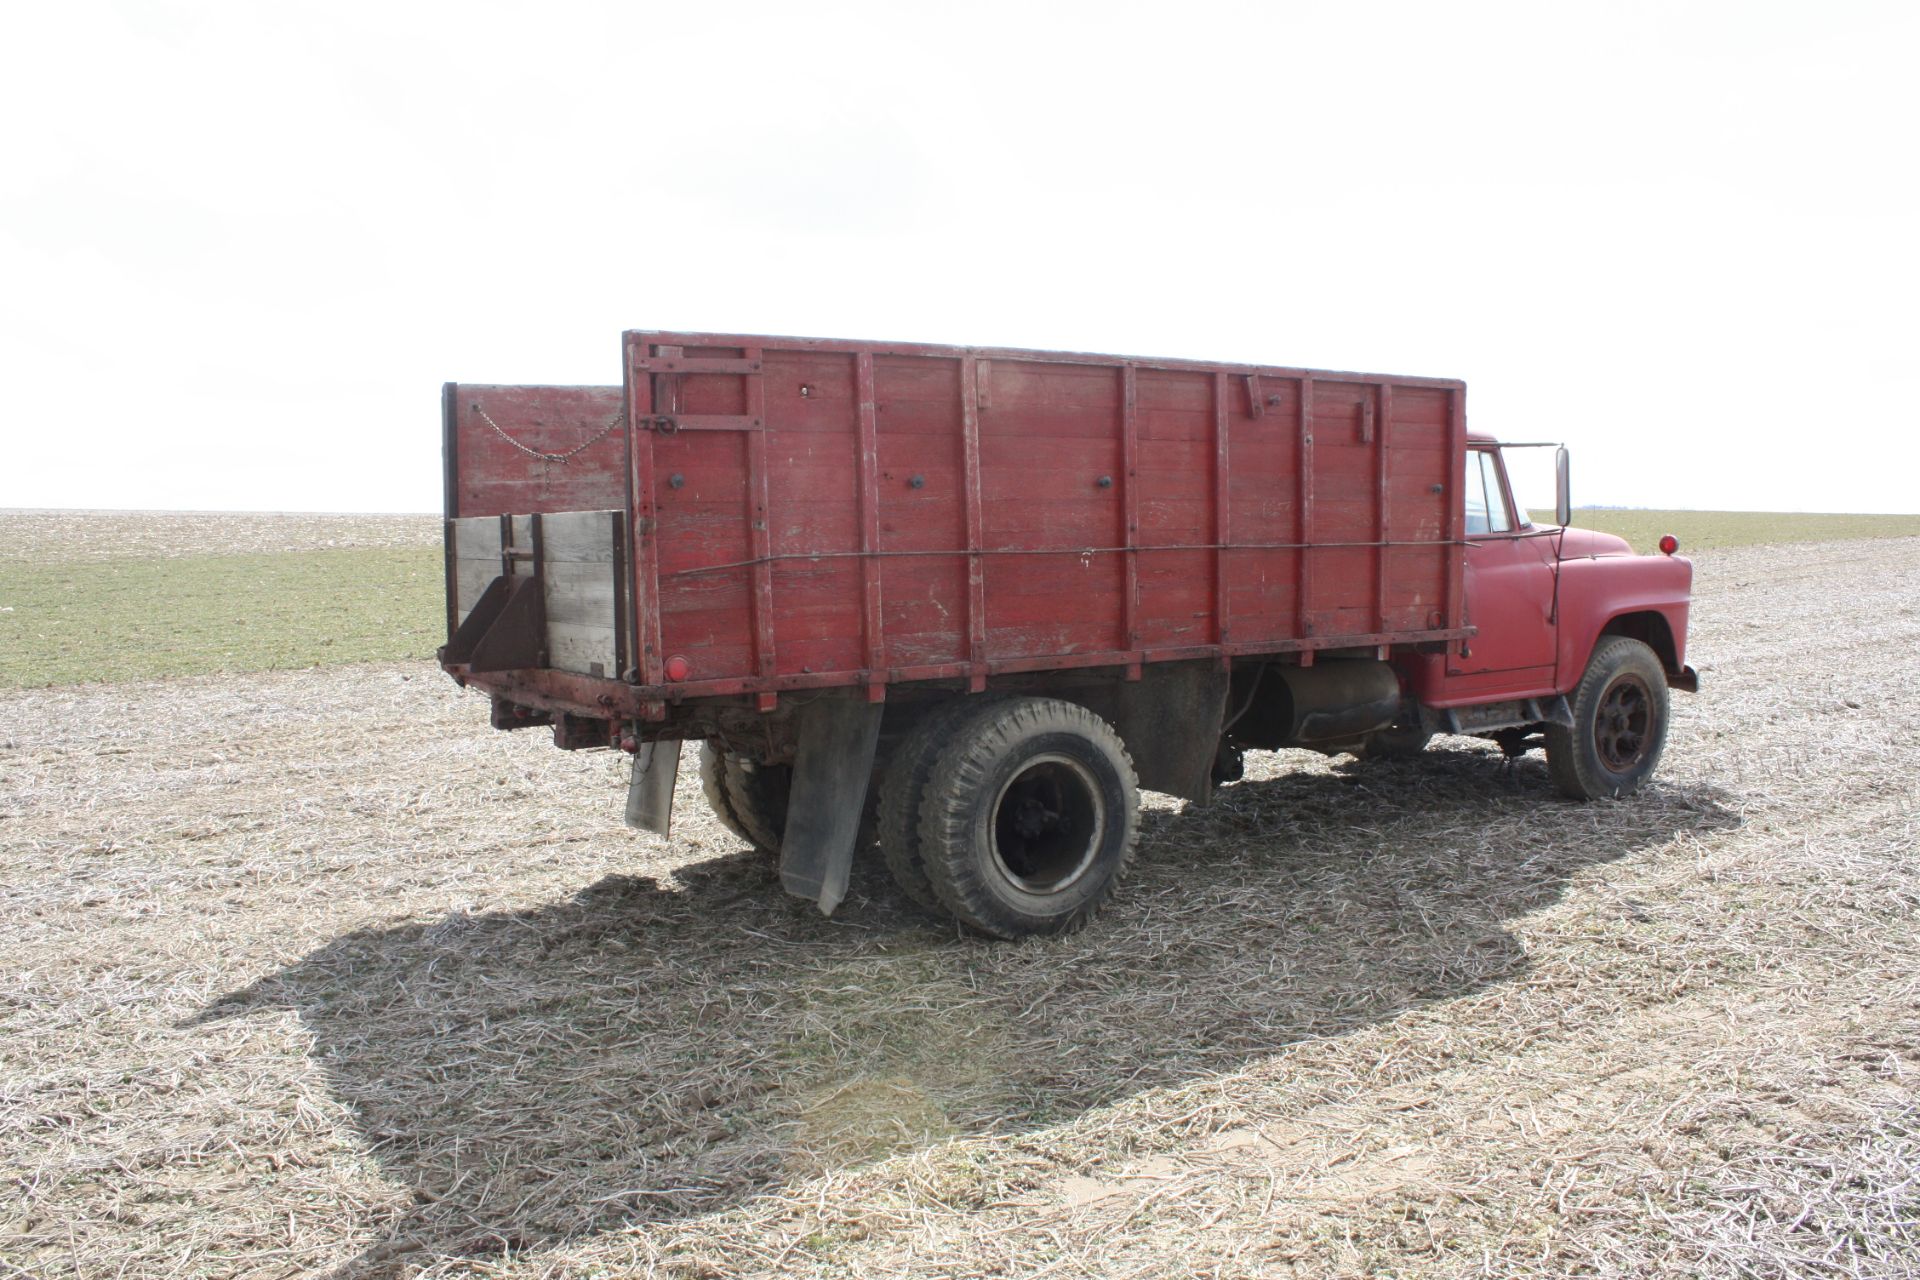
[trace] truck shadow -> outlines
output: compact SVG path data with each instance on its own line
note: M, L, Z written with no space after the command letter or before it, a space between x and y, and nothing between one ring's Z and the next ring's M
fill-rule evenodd
M672 883L611 874L564 903L352 933L207 1008L195 1025L263 1009L295 1009L312 1034L315 1058L386 1178L411 1190L413 1205L372 1223L381 1241L335 1273L344 1280L557 1243L611 1227L711 1212L795 1179L974 1132L1041 1129L1131 1094L1246 1066L1305 1038L1334 1036L1514 977L1528 961L1505 922L1552 903L1582 868L1739 821L1713 789L1658 786L1630 801L1577 806L1553 799L1537 760L1512 766L1473 749L1432 751L1419 762L1291 773L1239 783L1208 808L1148 810L1134 875L1097 925L1075 938L1014 946L976 942L912 912L871 859L856 872L853 895L832 922L785 898L751 854L681 868Z

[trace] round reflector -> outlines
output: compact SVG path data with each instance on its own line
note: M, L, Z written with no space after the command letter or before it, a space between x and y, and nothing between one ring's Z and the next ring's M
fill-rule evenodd
M1678 539L1673 534L1666 534L1661 537L1658 544L1659 549L1663 554L1672 555L1679 549Z
M682 681L686 679L691 669L690 664L686 658L675 654L667 660L664 667L665 674L669 680Z

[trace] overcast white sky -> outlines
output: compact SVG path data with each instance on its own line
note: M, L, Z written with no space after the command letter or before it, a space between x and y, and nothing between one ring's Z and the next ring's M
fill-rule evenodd
M99 3L8 5L0 86L0 505L437 511L442 381L613 383L622 328L682 328L1062 348L1465 377L1475 429L1570 442L1579 502L1679 507L1920 512L1920 214L1920 5L1340 4L441 5Z

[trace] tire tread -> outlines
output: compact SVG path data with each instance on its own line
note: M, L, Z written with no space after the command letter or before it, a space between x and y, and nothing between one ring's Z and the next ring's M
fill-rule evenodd
M949 914L928 879L922 849L920 811L925 789L937 759L954 726L976 714L987 704L979 696L958 698L929 709L905 737L880 777L877 811L877 837L884 862L896 883L914 904L935 915Z
M943 907L970 929L1006 940L1031 935L1064 935L1084 927L1129 872L1137 838L1138 775L1119 735L1103 719L1078 704L1052 699L1018 697L983 708L953 726L951 738L935 762L923 790L919 824L923 864L932 889ZM1110 818L1124 823L1124 840L1116 862L1098 890L1070 914L1046 920L1018 914L993 897L972 872L970 828L986 782L1003 755L1027 735L1043 730L1079 732L1109 748L1119 766L1126 799L1125 811Z
M1566 798L1582 800L1616 797L1634 792L1657 768L1671 719L1664 668L1650 647L1633 637L1615 635L1601 637L1569 701L1575 726L1550 725L1545 733L1549 777L1556 791ZM1591 753L1591 707L1612 678L1626 667L1636 663L1650 668L1659 718L1656 743L1644 769L1626 784L1615 785L1595 761L1586 759Z

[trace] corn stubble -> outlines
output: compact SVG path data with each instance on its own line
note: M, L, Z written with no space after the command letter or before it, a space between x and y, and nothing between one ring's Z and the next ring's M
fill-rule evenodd
M1085 934L1019 946L979 943L914 912L873 860L832 922L782 896L764 864L707 812L687 753L671 845L618 827L622 762L486 729L485 708L420 662L14 691L0 705L0 1260L35 1276L806 1274L1903 1276L1920 1256L1920 862L1914 855L1919 742L1909 726L1920 673L1920 539L1715 551L1701 558L1693 655L1706 691L1676 700L1676 729L1657 782L1631 801L1576 806L1552 798L1543 765L1452 738L1407 764L1264 757L1205 810L1153 797L1126 888Z

